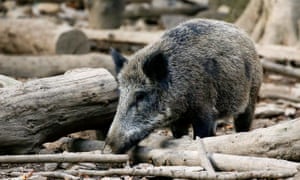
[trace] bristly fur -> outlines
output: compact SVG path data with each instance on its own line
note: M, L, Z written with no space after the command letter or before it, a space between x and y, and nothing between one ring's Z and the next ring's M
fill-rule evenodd
M120 99L117 111L106 141L111 147L114 152L124 152L144 138L156 128L170 125L174 137L180 137L187 133L187 128L192 124L195 136L205 137L214 135L214 124L216 119L228 116L234 116L236 131L248 131L252 121L257 96L262 80L262 68L253 43L243 31L231 24L219 21L211 20L196 19L185 22L163 34L160 40L147 46L130 57L128 63L122 63L118 77L120 85ZM118 54L117 59L123 59Z

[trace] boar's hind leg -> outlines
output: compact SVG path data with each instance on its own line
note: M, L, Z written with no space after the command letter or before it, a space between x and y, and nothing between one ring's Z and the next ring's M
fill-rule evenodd
M196 136L201 137L199 138L214 136L215 134L215 117L213 114L209 113L205 113L200 116L195 117L192 122L193 130L193 134L194 134L193 138L196 139Z
M180 119L179 119L171 125L171 128L170 126L173 136L173 137L177 138L181 138L184 135L188 135L188 130L190 126L190 123L186 121L188 120L186 119L182 119L184 118Z
M255 106L256 100L256 96L250 98L250 101L244 112L239 114L238 115L234 117L234 123L236 132L244 132L249 131L249 130L251 126L254 115Z

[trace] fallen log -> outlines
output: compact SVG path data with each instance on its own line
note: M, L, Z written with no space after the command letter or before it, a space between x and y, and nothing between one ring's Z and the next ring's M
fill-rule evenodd
M243 133L238 133L213 137L204 138L203 141L208 152L222 153L227 154L242 155L258 157L263 157L276 158L294 161L300 161L300 135L299 131L300 123L300 119L295 119L266 128L256 129L252 131ZM141 146L145 146L148 148L138 148L138 154L143 155L151 151L151 148L157 149L158 148L163 148L174 151L195 151L198 147L196 142L190 138L172 139L168 138L165 136L157 136L151 136L140 143ZM187 156L183 153L177 153L176 160L182 163L188 163L188 159L193 163L198 161L195 156ZM156 161L169 162L169 160L164 161L165 154L160 154L163 156L158 156L162 159L157 158ZM149 160L152 157L145 155L144 158ZM157 155L159 151L153 154Z
M66 25L57 25L51 22L40 19L1 19L0 24L0 52L11 54L79 54L88 53L90 49L89 41L83 32Z
M123 30L102 30L84 29L80 29L87 35L88 39L117 43L124 43L133 44L146 45L157 41L164 32L165 31L147 32ZM256 49L259 55L267 59L274 60L292 60L300 63L300 49L292 47L285 46L279 45L262 45L256 44Z
M145 6L142 4L135 4L135 6L131 6L131 7L126 9L124 13L124 17L127 18L131 18L150 17L158 17L162 15L169 14L180 14L193 15L201 11L208 9L208 6L205 4L187 4L187 3L179 6L171 7L161 7Z
M148 44L153 42L159 39L159 38L162 33L161 31L157 32L147 32L133 31L111 30L99 30L85 29L81 29L87 36L88 38L92 43L94 47L93 48L98 50L96 51L108 51L112 47L128 54L131 54L136 51L142 48Z
M33 80L20 85L0 89L0 125L0 143L1 145L0 154L23 154L37 152L42 144L46 142L53 141L63 136L73 132L89 129L100 129L108 126L112 120L117 104L118 96L116 90L117 84L114 78L109 72L104 69L83 69L70 71L64 75L47 78Z
M106 46L103 48L107 49L113 44L114 46L135 45L141 48L146 45L157 41L164 32L165 31L147 32L134 31L112 30L100 30L84 29L80 29L85 33L89 39L93 41L100 47ZM286 61L295 62L296 64L300 64L300 49L292 47L277 45L262 45L256 44L256 49L259 55L260 56L266 59L274 61L281 61L279 62Z
M261 61L263 68L267 71L268 71L279 74L284 75L286 76L300 79L300 69L298 68L294 68L290 66L286 66L263 59Z
M259 97L262 98L281 99L286 100L292 102L299 103L300 101L300 91L298 87L294 87L283 85L277 85L269 83L264 83L261 87L259 94Z
M110 56L108 55L97 53L89 53L91 54L79 55L51 55L29 56L20 56L0 55L0 73L10 76L17 77L31 78L34 77L45 77L62 74L71 69L87 67L94 68L104 68L114 75L115 75L115 71L113 62Z
M232 155L222 154L216 153L212 153L210 157L213 165L217 170L222 171L258 171L260 170L265 171L269 170L276 171L280 171L285 170L295 174L300 171L300 164L298 163L270 158L253 157ZM150 162L156 166L179 166L177 165L186 166L202 166L203 162L201 160L198 156L199 152L192 150L179 150L181 149L172 150L171 148L157 149L153 149L145 147L140 147L132 153L131 158L137 163L148 163Z
M300 49L298 48L286 46L278 45L262 45L256 44L256 49L259 55L269 60L274 60L279 61L277 60L283 61L285 60L294 61L298 63L300 63Z
M85 29L81 29L86 35L87 36L89 40L104 42L118 43L129 44L135 44L143 46L154 42L158 40L163 33L163 31L151 32L132 31L114 30L101 30Z

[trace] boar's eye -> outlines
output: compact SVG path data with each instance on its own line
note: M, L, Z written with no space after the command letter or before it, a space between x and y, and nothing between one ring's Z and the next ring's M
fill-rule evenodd
M147 97L147 93L146 92L138 91L139 92L135 92L133 101L132 102L130 105L130 107L134 107L139 111L141 107L142 106L140 106L143 100Z
M135 97L136 103L138 103L138 102L143 100L146 96L146 93L145 92L139 91L140 92L136 92Z

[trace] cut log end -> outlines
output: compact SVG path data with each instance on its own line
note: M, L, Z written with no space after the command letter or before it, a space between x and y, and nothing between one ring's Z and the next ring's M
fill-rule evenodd
M73 29L74 30L67 31L59 35L58 39L57 40L55 50L56 54L84 54L89 52L90 50L90 45L88 39L84 33L79 30Z

